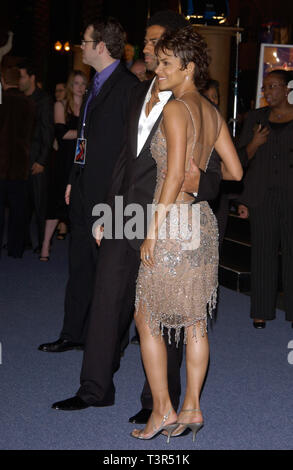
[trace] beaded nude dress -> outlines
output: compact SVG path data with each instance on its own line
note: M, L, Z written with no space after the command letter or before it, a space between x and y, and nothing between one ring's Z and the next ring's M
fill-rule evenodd
M155 266L152 268L146 267L141 263L137 280L136 299L136 313L143 314L153 336L163 334L164 327L168 329L169 343L171 339L171 330L175 329L175 340L178 344L182 328L184 328L184 342L187 343L187 328L193 326L193 336L196 336L196 325L200 324L200 330L203 337L207 329L207 314L211 314L216 304L218 281L218 231L216 219L207 201L193 204L194 199L190 197L184 198L185 193L179 193L177 200L159 230L159 234L154 253ZM206 99L195 93L180 99L188 109L194 130L194 135L192 141L187 143L186 162L186 169L191 156L200 168L205 171L208 165L209 159L220 130L222 119L218 112ZM151 145L151 153L157 165L157 182L154 195L152 210L154 212L159 201L164 180L163 171L167 169L167 144L160 124L154 136Z

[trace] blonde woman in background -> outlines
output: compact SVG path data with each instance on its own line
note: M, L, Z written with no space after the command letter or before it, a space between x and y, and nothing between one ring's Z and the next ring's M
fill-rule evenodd
M78 120L83 97L87 86L87 77L82 71L76 70L69 75L66 87L66 99L62 101L57 101L54 106L55 137L58 143L58 150L56 155L55 164L52 171L49 189L47 215L44 238L41 252L40 261L48 261L49 259L51 240L59 221L67 222L67 208L64 198L65 191L73 161L77 135ZM58 238L62 240L66 237L66 233L64 229L58 233Z

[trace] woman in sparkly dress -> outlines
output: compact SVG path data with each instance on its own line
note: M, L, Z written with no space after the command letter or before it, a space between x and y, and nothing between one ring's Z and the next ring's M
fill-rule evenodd
M164 36L155 47L159 63L157 70L160 91L171 90L175 98L165 105L161 123L153 138L151 146L152 155L157 164L157 183L154 196L152 217L146 238L141 247L141 265L137 281L135 321L140 335L142 357L153 398L153 409L151 417L143 430L134 430L131 435L140 439L150 439L162 431L172 436L178 436L188 427L193 430L193 437L203 424L203 418L199 405L199 398L209 359L209 347L206 329L207 323L207 310L211 311L215 307L218 282L218 234L216 220L207 202L193 204L195 200L192 194L181 191L184 175L191 159L202 171L206 170L211 153L214 147L222 159L222 170L224 179L242 179L242 168L226 125L216 108L199 94L207 78L208 60L205 42L190 25L174 34ZM166 346L161 337L164 327L169 331L169 341L179 341L183 329L186 348L187 385L183 406L178 416L172 406L168 391Z

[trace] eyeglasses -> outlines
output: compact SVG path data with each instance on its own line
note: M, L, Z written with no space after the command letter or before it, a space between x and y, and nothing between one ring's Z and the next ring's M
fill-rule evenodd
M87 43L91 43L91 42L95 43L99 42L96 40L81 40L81 45L83 46Z
M266 90L272 90L277 88L286 86L286 85L282 83L283 84L279 84L275 83L275 84L266 85L261 87L261 91L264 92Z

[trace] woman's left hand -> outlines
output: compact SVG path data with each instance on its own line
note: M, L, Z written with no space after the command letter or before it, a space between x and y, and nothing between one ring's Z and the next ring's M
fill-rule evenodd
M154 265L154 248L155 250L156 239L154 239L146 238L140 248L141 260L144 266L147 267L152 268Z

